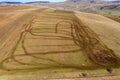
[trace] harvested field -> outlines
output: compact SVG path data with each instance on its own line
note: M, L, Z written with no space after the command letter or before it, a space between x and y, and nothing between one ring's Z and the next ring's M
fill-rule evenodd
M98 76L105 76L116 75L120 74L117 70L119 70L120 62L120 58L114 49L110 46L100 37L96 31L98 27L94 31L95 27L92 28L90 24L94 22L87 21L86 17L90 17L91 20L101 19L109 21L114 22L114 21L107 18L107 20L105 17L93 14L88 14L73 12L56 10L54 11L48 8L36 8L36 9L32 11L31 9L29 12L26 8L26 11L18 13L15 11L17 13L13 22L8 22L10 23L5 26L1 27L0 32L1 41L0 42L4 44L1 47L1 52L3 52L0 56L2 57L0 61L0 67L1 75L16 75L18 74L23 76L24 74L33 75L31 76L39 75L40 78L62 78L60 79L71 78L89 77ZM109 69L113 69L116 71L110 74L107 70L111 70ZM115 25L120 25L117 21ZM98 23L94 24L97 25ZM93 17L96 16L98 17Z
M72 13L73 15L74 11L71 11L63 10L55 10L55 12L62 13Z
M7 6L1 7L0 5L0 12L11 12L17 10L28 9L33 7L27 6Z

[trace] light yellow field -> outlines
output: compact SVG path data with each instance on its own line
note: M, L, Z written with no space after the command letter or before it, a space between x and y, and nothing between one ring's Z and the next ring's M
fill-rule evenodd
M12 12L6 11L0 14L1 18L0 27L0 44L1 42L0 50L1 48L0 55L1 59L0 60L0 73L1 77L9 75L9 77L12 77L11 80L18 80L25 79L27 76L26 80L33 79L33 80L38 78L38 77L42 79L51 79L58 78L63 79L67 78L70 79L85 77L111 76L116 75L120 75L119 68L120 64L119 43L120 43L119 39L120 37L119 33L120 33L119 27L120 29L120 23L103 16L94 14L83 13L79 12L66 11L62 10L56 10L44 7L45 8L39 7L28 7L24 8L18 8L19 10L13 7L14 11ZM111 72L107 72L108 68L114 70ZM3 78L6 80L8 79Z
M80 14L76 14L82 21L85 25L88 25L93 31L94 29L95 34L96 32L97 34L103 42L113 50L117 56L120 56L120 43L119 45L120 41L120 34L119 36L120 32L120 23L119 23L116 21L112 20L100 15L92 14L82 13L78 13Z

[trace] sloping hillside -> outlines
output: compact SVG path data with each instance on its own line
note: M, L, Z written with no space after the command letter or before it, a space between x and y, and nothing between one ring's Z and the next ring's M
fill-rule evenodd
M45 5L55 8L61 9L74 10L81 11L82 12L93 13L105 15L117 17L119 17L120 13L119 11L120 9L120 1L115 1L111 2L113 1L109 2L100 0L68 0L64 2L55 3L43 4L40 5Z
M30 7L18 6L20 7L12 6L7 6L5 12L2 8L1 10L3 10L0 16L2 16L1 22L0 25L1 26L0 31L0 45L1 43L0 50L1 54L0 55L0 79L2 75L6 78L10 77L12 79L10 80L14 80L47 79L72 79L84 77L94 77L105 76L120 75L119 69L120 65L120 23L116 21L101 15L94 14L88 13L78 12L62 10L57 9L53 9L45 7ZM14 9L11 13L10 9ZM14 16L13 17L10 15L14 14ZM2 22L6 22L3 25ZM18 8L19 10L16 9ZM7 19L5 18L8 17Z
M119 36L120 32L120 23L116 22L117 21L112 20L100 15L93 14L83 13L78 13L80 14L76 14L79 18L84 24L89 26L92 30L96 32L102 41L114 51L116 55L120 56L120 53L119 55L120 51L120 34Z

